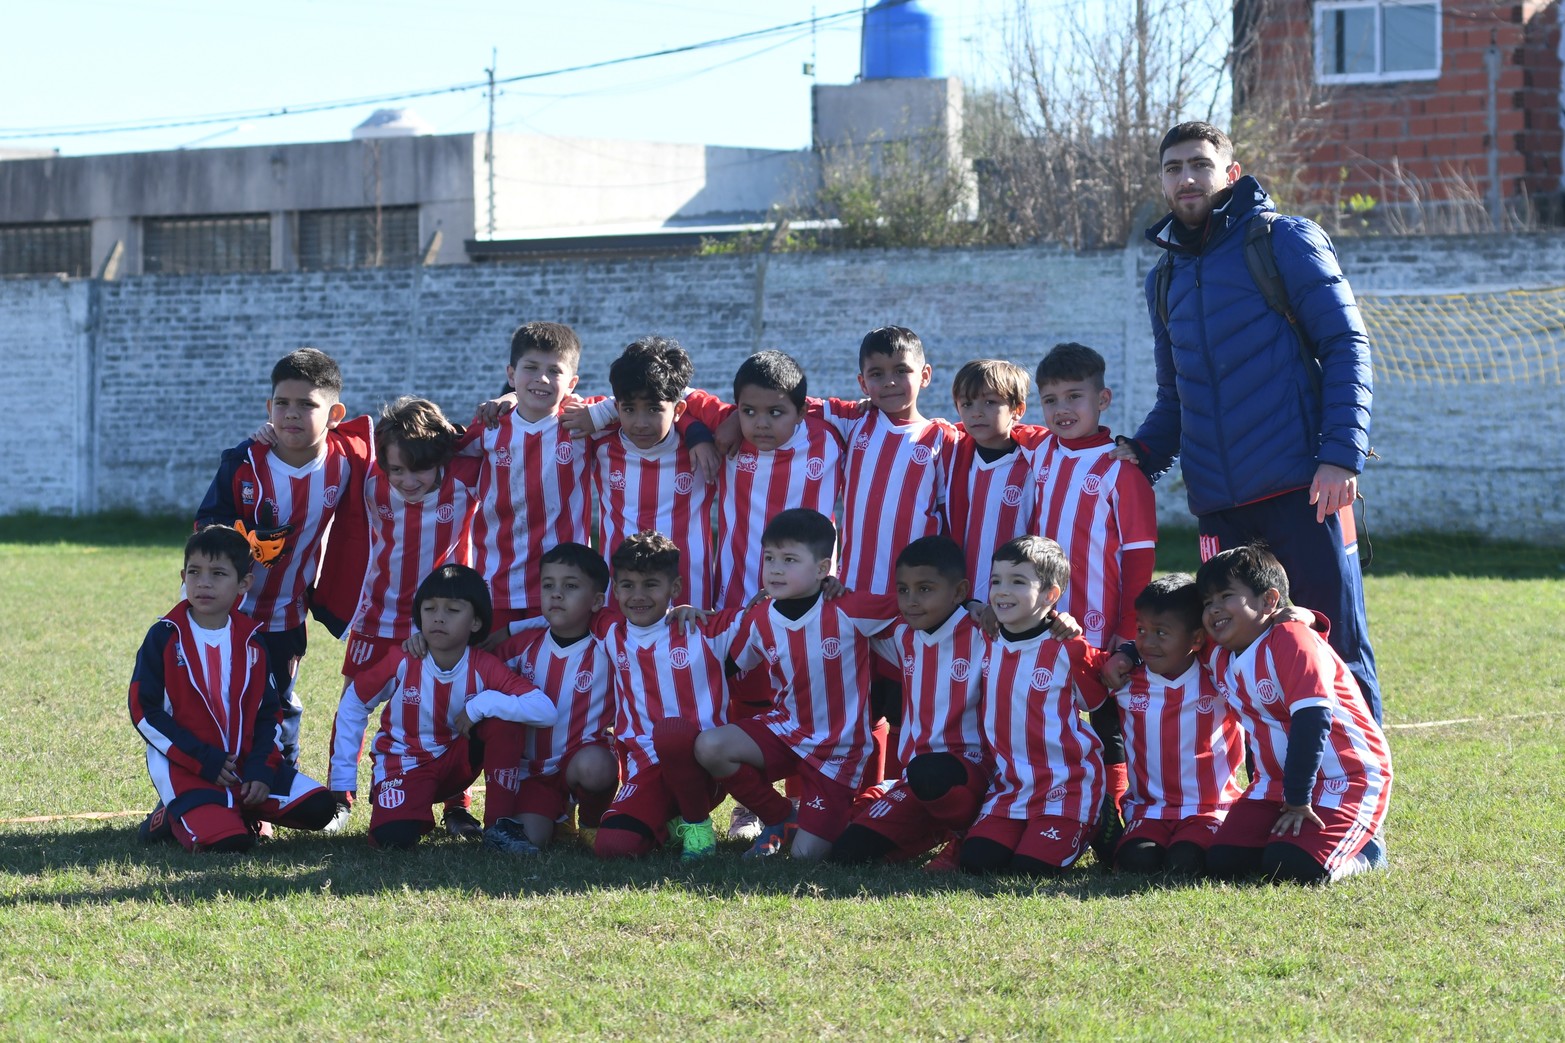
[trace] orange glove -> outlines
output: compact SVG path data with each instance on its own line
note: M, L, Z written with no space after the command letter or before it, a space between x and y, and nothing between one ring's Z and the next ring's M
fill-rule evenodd
M242 520L235 523L236 530L245 537L250 546L253 559L267 568L271 568L284 551L287 536L291 533L292 527L288 525L269 529L248 529Z

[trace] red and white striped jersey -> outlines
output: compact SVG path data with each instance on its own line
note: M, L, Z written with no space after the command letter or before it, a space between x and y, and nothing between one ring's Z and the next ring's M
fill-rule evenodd
M561 542L588 543L591 518L590 498L591 470L586 439L574 437L560 425L557 414L531 423L514 411L501 418L497 428L486 428L478 445L483 457L478 486L479 506L472 523L472 563L489 584L495 611L517 611L536 608L541 604L538 558Z
M1090 823L1097 818L1104 788L1101 742L1081 714L1099 707L1108 696L1089 661L1092 650L1080 637L1063 643L1046 634L1014 642L1001 637L990 641L986 665L983 716L985 738L995 761L995 774L981 814L1024 820L1047 814Z
M765 726L823 774L853 788L862 785L872 747L868 697L872 669L870 638L888 628L896 619L895 595L873 595L851 592L829 601L822 597L798 620L790 620L769 603L755 606L743 616L740 638L733 645L733 658L742 672L765 663L775 700L773 709L760 717Z
M830 398L821 402L822 415L835 426L845 443L843 516L841 526L842 559L838 574L843 583L852 590L879 594L893 591L895 557L913 540L941 532L948 456L956 440L956 429L947 420L933 419L902 423L894 421L877 408Z
M635 626L619 616L606 616L600 637L614 676L615 738L626 765L625 783L658 762L652 741L652 726L663 717L678 717L695 723L703 730L723 725L728 701L725 668L738 628L738 613L720 611L700 626L682 630L662 621L647 627Z
M1126 819L1179 819L1225 810L1242 792L1236 774L1244 762L1244 733L1238 717L1218 691L1201 662L1193 662L1183 675L1173 681L1142 666L1134 670L1126 686L1115 694L1120 713L1128 766L1129 788L1121 807Z
M961 433L950 454L944 503L946 531L964 549L968 578L975 597L986 601L993 553L1011 539L1035 532L1037 483L1034 478L1034 453L1050 435L1047 428L1017 424L1012 433L1018 444L1012 451L993 461L984 460L974 439Z
M285 543L286 551L275 560L270 568L255 567L253 584L242 600L238 610L262 623L265 630L282 631L304 624L306 616L306 591L313 585L325 535L339 501L348 493L352 467L349 458L334 449L335 443L329 440L324 454L299 468L288 465L266 446L253 442L248 455L257 489L240 491L245 512L253 511L257 528L292 526Z
M407 639L413 631L413 597L421 581L439 566L449 563L467 564L468 527L476 506L477 459L461 456L450 463L438 484L416 503L408 501L394 488L377 463L365 479L365 499L370 535L370 555L357 610L350 626L354 633L380 638Z
M702 480L679 431L672 429L662 443L646 451L635 446L617 428L591 440L595 483L601 511L602 539L599 546L607 560L625 537L649 528L670 537L680 550L681 602L705 609L712 606L713 535L712 506L716 497L714 488Z
M934 632L919 631L903 621L896 624L889 636L878 636L872 641L875 652L901 669L903 704L899 758L904 767L916 756L936 752L948 752L981 764L985 759L981 717L986 639L964 608L960 608Z
M614 727L615 711L610 695L612 679L608 656L599 640L591 634L562 647L546 626L538 625L519 630L494 650L510 669L548 696L556 704L558 716L553 726L527 729L525 775L534 777L557 772L565 756L587 742L608 741Z
M1219 692L1235 707L1249 736L1254 757L1254 777L1243 795L1246 799L1284 800L1284 773L1292 714L1309 707L1326 707L1332 716L1323 758L1312 794L1312 803L1325 808L1377 803L1388 798L1392 772L1389 748L1383 732L1374 719L1353 676L1322 635L1302 623L1288 622L1272 626L1239 655L1218 647L1212 655L1212 673Z
M782 510L807 507L834 519L842 481L842 444L833 426L817 418L805 416L785 443L770 451L762 451L744 441L737 455L726 460L720 491L715 607L726 609L742 609L761 588L760 569L762 554L761 537L767 523ZM692 390L686 398L688 412L714 430L731 409L706 392Z
M1122 559L1125 551L1155 549L1157 534L1155 501L1148 479L1135 465L1111 459L1114 442L1106 428L1085 439L1048 439L1035 454L1036 516L1032 531L1059 542L1072 567L1059 608L1073 616L1084 629L1083 638L1096 648L1110 648L1135 636L1125 618L1142 585L1151 579L1149 567L1134 590L1123 589Z
M458 737L453 725L470 701L486 693L497 693L516 702L515 712L488 714L531 723L552 721L552 715L535 716L540 701L552 713L552 703L493 656L478 649L468 649L454 667L442 671L430 655L419 660L402 654L387 655L354 678L343 692L333 727L330 789L356 790L358 752L370 711L385 703L373 747L375 784L444 755Z

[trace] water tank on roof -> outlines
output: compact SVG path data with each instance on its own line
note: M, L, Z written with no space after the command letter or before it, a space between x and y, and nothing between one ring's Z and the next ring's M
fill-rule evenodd
M865 80L904 78L938 78L944 76L939 25L936 18L913 0L882 0L864 14L862 45L861 78Z

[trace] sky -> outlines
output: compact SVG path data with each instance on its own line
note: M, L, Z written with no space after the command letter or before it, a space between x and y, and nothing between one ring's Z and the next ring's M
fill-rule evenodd
M781 149L804 149L810 142L810 84L851 82L858 71L861 3L848 0L271 0L264 4L209 0L50 0L46 3L8 3L0 52L0 149L51 149L67 155L343 139L377 108L409 106L438 133L481 132L487 124L487 92L478 89L382 103L362 99L484 81L493 48L498 79L614 60L818 18L819 24L713 48L503 85L496 99L496 131L507 133L685 142ZM1003 63L1005 27L1020 0L922 0L923 9L939 18L946 72L972 85L996 82ZM329 111L260 119L253 113L349 99L358 103ZM1082 0L1030 0L1035 16ZM111 132L67 135L64 129L113 127ZM126 124L188 124L129 132ZM814 79L802 71L813 60Z

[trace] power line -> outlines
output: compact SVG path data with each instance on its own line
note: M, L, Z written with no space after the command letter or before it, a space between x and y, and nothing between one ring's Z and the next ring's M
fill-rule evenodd
M234 121L252 121L307 114L470 91L600 69L738 43L787 32L810 26L819 26L862 16L862 11L856 8L827 15L641 54L491 80L485 79L447 86L372 96L184 118L167 117L109 123L94 123L35 128L0 128L0 140L48 137L77 137L203 126ZM891 0L899 5L909 0Z

